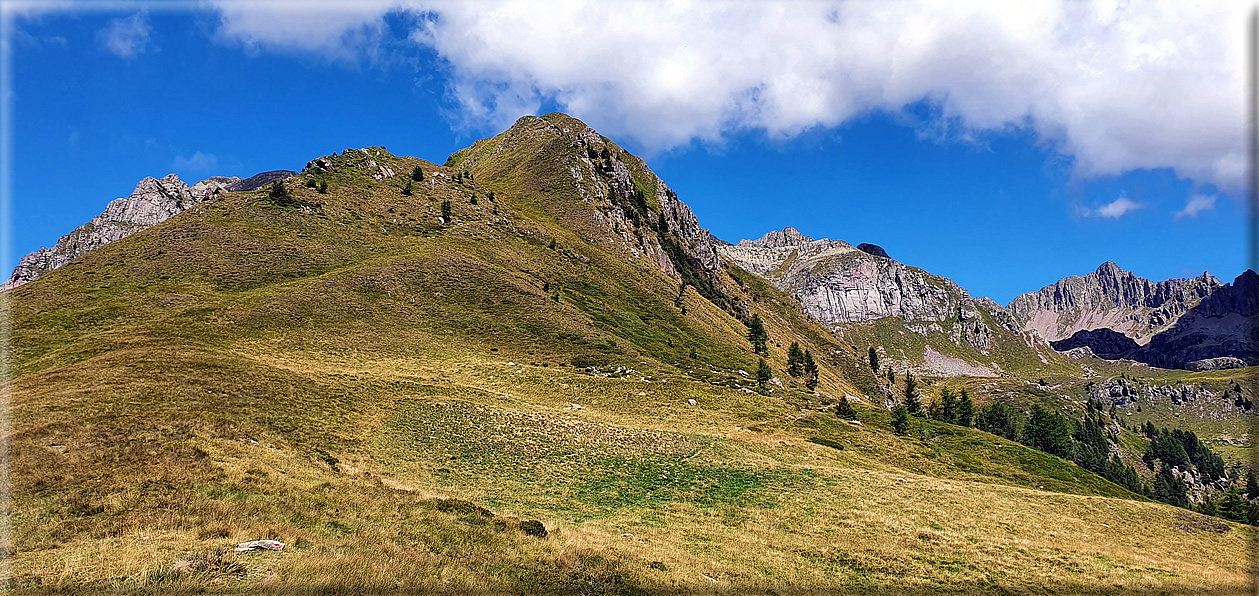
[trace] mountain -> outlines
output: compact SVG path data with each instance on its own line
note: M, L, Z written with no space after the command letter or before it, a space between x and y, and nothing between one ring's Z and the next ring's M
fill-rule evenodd
M190 187L173 173L159 179L149 177L140 181L130 196L116 199L108 204L104 212L60 239L52 248L42 248L21 258L9 280L0 286L0 290L10 289L35 280L47 272L62 266L89 251L159 223L212 197L217 193L239 182L240 178L215 176L198 182Z
M1208 273L1193 279L1173 279L1155 283L1123 270L1112 262L1106 262L1087 275L1067 277L1038 291L1017 296L1006 307L1023 330L1036 331L1048 341L1064 340L1081 330L1110 329L1132 338L1137 344L1144 345L1158 332L1168 329L1183 315L1223 284Z
M978 429L917 417L898 435L884 398L909 386L871 371L866 351L877 344L893 360L934 353L970 366L1001 364L1008 378L918 379L926 405L945 388L969 388L980 406L1001 391L1049 401L1057 412L1084 412L1083 389L1057 385L1069 362L1006 330L1008 312L919 270L834 242L832 260L869 259L871 305L835 313L899 313L879 319L822 325L792 295L739 265L644 162L574 118L550 114L526 119L437 163L370 146L317 157L276 186L216 194L173 216L92 249L6 293L0 305L10 323L7 444L10 586L18 593L689 593L962 593L989 590L1047 593L1243 591L1250 567L1243 526L1150 501L1076 463ZM1112 417L1096 440L1125 447L1142 441ZM809 241L786 232L754 249L805 252ZM790 374L790 345L806 350L819 374ZM281 552L236 553L231 547L262 538L286 543ZM988 357L970 341L972 319L990 329ZM759 354L748 339L751 317L761 320L769 338ZM1225 398L1181 390L1200 405ZM1143 397L1140 421L1160 405ZM955 305L971 316L937 319ZM906 284L894 294L883 277Z
M1006 308L1023 329L1036 332L1048 338L1055 349L1061 351L1087 347L1097 356L1113 359L1124 358L1166 368L1215 369L1259 364L1257 352L1255 304L1259 301L1259 288L1253 271L1246 271L1231 284L1224 284L1207 273L1193 279L1173 279L1155 283L1122 270L1115 263L1107 262L1088 275L1068 277L1037 292L1019 295Z
M1154 366L1203 370L1259 365L1259 275L1247 269L1230 284L1224 284L1179 317L1171 327L1154 335L1147 344L1132 354L1133 358Z
M737 244L718 246L718 252L741 267L772 282L778 288L795 296L811 316L854 342L862 337L891 356L900 368L932 374L994 376L1008 365L1011 353L1028 354L1028 361L1046 362L1039 345L1030 338L1021 337L1013 318L1000 306L987 299L976 300L953 281L891 259L882 248L867 243L855 247L846 242L826 239L814 240L789 227L781 231L771 231L758 240L741 240ZM887 337L888 330L904 337L907 331L923 338L923 345L891 355L892 343L903 344L901 337ZM876 331L869 325L882 325L889 329ZM1045 344L1043 353L1052 353ZM994 349L999 342L1005 349Z

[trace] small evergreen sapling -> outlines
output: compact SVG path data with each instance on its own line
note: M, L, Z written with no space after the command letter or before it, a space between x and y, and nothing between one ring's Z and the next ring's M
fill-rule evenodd
M787 371L792 377L799 378L803 373L804 355L798 342L793 342L790 346L787 359L788 365Z
M408 180L406 184L401 191L404 196L412 196L413 192L413 187L412 182Z
M441 204L441 215L445 223L450 223L452 218L452 211L451 202L448 200L444 200Z
M414 181L423 181L424 175L422 168L420 166L416 166L411 173L411 179Z
M763 386L772 379L772 370L764 358L761 358L758 363L756 374L756 379L759 385Z
M839 398L835 411L837 416L845 420L852 420L856 418L856 414L846 395Z
M868 352L868 359L873 373L877 374L879 367L879 360L878 355L876 349L872 346L870 346Z
M904 435L908 434L909 416L908 410L904 404L898 404L893 410L892 426L894 431L897 435Z
M919 416L923 415L920 401L917 392L917 383L912 374L906 373L906 383L904 391L904 405L908 413L912 415Z
M804 374L806 389L815 390L819 382L820 371L810 351L805 350L803 362Z
M754 353L764 355L768 355L767 344L768 334L761 319L758 314L754 314L748 324L749 331L748 338L753 345Z

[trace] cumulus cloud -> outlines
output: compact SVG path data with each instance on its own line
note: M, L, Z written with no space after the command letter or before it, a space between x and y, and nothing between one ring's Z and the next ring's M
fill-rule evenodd
M1100 217L1116 219L1132 211L1144 208L1147 205L1131 200L1123 195L1112 202L1095 209L1083 209L1080 213L1086 217Z
M97 33L97 41L101 48L124 59L130 59L148 50L151 45L151 27L144 12L139 12L128 17L111 20L108 25Z
M214 155L197 151L189 157L176 156L172 162L171 168L180 171L200 173L217 171L219 167L219 159Z
M1178 211L1174 215L1174 220L1179 221L1186 218L1196 217L1204 211L1210 210L1214 209L1217 197L1215 195L1195 194L1190 197L1184 208Z
M371 36L385 35L385 14L404 15L413 26L408 39L437 53L450 68L449 93L464 119L494 130L550 102L612 135L631 138L648 151L661 151L698 140L716 143L739 131L762 131L772 138L788 138L810 129L835 126L874 111L897 112L926 101L937 122L965 137L1022 129L1074 160L1077 176L1114 175L1137 169L1171 168L1179 176L1231 190L1242 189L1245 169L1245 35L1249 7L1246 2L1161 0L1125 2L1115 0L951 3L920 0L809 2L616 2L612 0L556 0L541 11L534 2L409 0L323 3L212 1L221 13L220 34L255 48L316 52L337 58L372 49Z

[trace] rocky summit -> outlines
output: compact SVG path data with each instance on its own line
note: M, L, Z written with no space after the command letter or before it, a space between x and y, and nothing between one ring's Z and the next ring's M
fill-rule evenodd
M0 286L0 290L6 290L34 280L47 272L60 267L89 251L164 221L177 214L212 197L241 180L235 177L213 176L189 186L172 173L160 179L148 177L140 181L130 196L116 199L108 204L104 212L68 234L61 237L53 247L40 249L22 257L8 281Z

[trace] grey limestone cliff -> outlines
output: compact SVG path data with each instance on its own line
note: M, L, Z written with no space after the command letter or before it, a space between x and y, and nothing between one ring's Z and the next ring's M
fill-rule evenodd
M59 239L53 247L40 249L23 257L6 283L0 285L0 290L7 290L35 280L47 272L62 266L89 251L159 223L209 198L241 179L233 177L212 177L189 186L172 173L160 179L148 177L140 181L130 196L116 199L108 204L103 213Z
M808 313L825 324L832 325L862 322L889 317L899 317L909 324L950 334L957 341L964 341L982 351L990 350L992 333L980 313L981 306L966 291L950 280L857 248L847 242L832 240L814 240L789 227L781 231L774 231L757 240L743 240L732 246L718 246L717 251L747 270L762 276L781 289L797 295ZM993 303L987 310L1002 310Z

